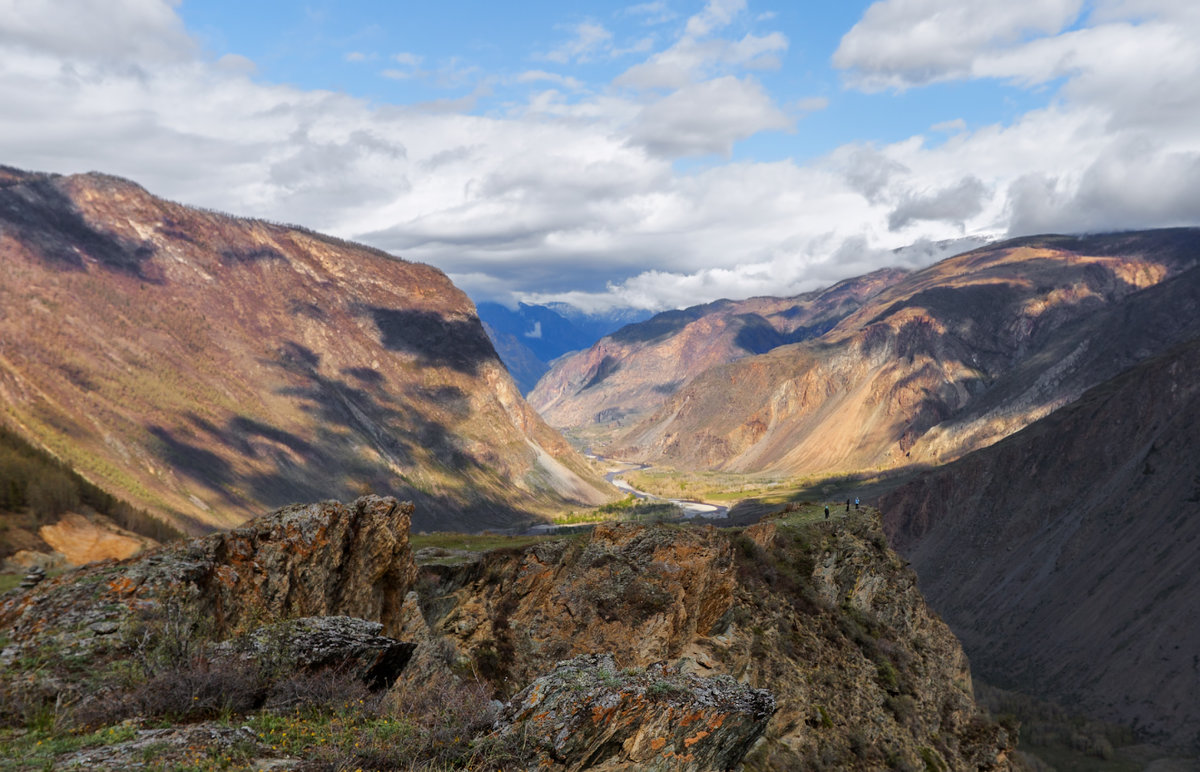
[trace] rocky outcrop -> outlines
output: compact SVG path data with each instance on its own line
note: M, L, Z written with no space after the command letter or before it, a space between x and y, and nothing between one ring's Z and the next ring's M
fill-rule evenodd
M497 720L498 736L520 734L541 751L535 765L542 770L687 770L733 770L763 731L775 709L775 700L767 690L749 688L728 676L699 677L662 662L643 669L618 669L610 655L590 655L558 663L552 672L539 678L512 699Z
M419 649L400 680L427 678L440 667L488 680L502 698L511 696L549 671L555 662L577 656L611 654L615 668L645 668L662 661L701 677L727 675L751 687L771 690L778 708L746 763L746 769L809 768L873 769L925 767L926 761L949 769L1006 769L1014 737L982 717L974 704L966 658L949 629L926 608L913 575L887 547L877 517L861 513L831 522L810 522L803 510L732 535L714 528L626 525L601 526L586 537L538 544L523 550L486 553L468 564L424 565L397 638L416 641Z
M213 657L232 657L257 662L269 657L285 663L290 670L314 672L332 668L343 678L359 680L372 689L383 689L391 686L397 679L412 655L415 644L405 643L380 635L383 624L345 616L324 616L293 619L262 627L236 639L223 643L214 650Z
M111 636L139 614L169 605L183 605L194 624L206 626L210 635L219 638L269 622L297 617L344 615L379 622L385 632L397 627L404 598L415 582L416 570L407 538L413 505L370 495L347 505L334 502L288 507L232 530L155 550L125 561L93 564L45 582L28 591L7 596L0 605L0 627L11 640L9 657L24 648L43 645L52 637L60 644L86 652L107 648Z

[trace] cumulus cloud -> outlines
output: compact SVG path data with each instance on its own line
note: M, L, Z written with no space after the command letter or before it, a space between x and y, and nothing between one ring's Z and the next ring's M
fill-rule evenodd
M672 157L714 154L730 155L734 142L762 131L789 129L792 121L777 108L768 94L753 80L728 76L684 87L645 108L631 128L631 141L647 148L651 153Z
M382 105L336 93L255 81L250 60L201 51L189 38L170 1L114 0L101 12L80 0L63 0L79 13L69 18L10 0L0 0L0 143L6 164L63 173L97 169L127 176L166 197L248 215L301 223L435 264L479 299L563 300L592 308L630 305L656 310L724 297L804 292L883 265L918 266L999 235L1198 223L1200 195L1200 46L1200 12L1163 0L1094 0L1085 18L1078 2L888 0L872 6L838 49L849 82L862 88L913 88L938 80L987 77L1047 90L1046 104L1002 125L935 125L936 143L917 135L890 144L854 142L811 162L708 162L698 170L680 171L677 158L729 155L736 143L759 132L790 130L797 111L824 108L821 98L780 107L754 72L779 63L788 50L788 38L766 28L747 34L750 14L741 0L713 0L611 83L583 83L568 64L503 75L505 88L523 84L529 95L482 114L468 113L491 85L468 61L392 57L387 66L435 85L475 87L471 93L420 105ZM563 51L569 62L618 54L609 35L574 27ZM916 31L879 40L890 17ZM646 2L633 18L651 18L668 7ZM88 24L105 31L103 39L83 40ZM945 50L923 51L919 41L937 41Z
M947 0L882 0L869 7L861 20L843 38L833 57L836 66L850 71L850 79L856 86L869 90L912 87L971 75L973 63L999 46L1007 46L1028 36L1053 34L1063 29L1078 17L1084 0L974 0L970 2L951 2Z
M41 52L65 58L112 64L152 64L186 61L197 53L197 48L174 9L180 0L115 0L99 3L89 0L57 0L53 3L30 2L26 0L0 0L0 49Z
M1118 222L1121 228L1142 228L1192 225L1200 222L1200 151L1170 153L1143 137L1120 142L1098 157L1084 172L1076 185L1067 179L1036 173L1027 174L1014 181L1008 189L1008 205L1011 211L1010 231L1011 235L1024 235L1048 231L1093 232L1111 230Z
M873 147L868 145L847 145L840 148L831 155L831 166L841 173L847 185L853 190L861 194L871 203L878 203L886 199L885 194L893 178L911 171L908 167Z

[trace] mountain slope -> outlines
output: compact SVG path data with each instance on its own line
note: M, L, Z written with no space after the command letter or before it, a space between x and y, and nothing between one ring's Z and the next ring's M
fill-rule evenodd
M603 483L523 401L488 341L471 303L439 270L300 229L200 211L155 198L131 182L96 174L62 177L1 170L0 180L0 398L6 422L114 494L190 527L234 524L266 509L301 499L348 497L367 489L417 500L423 513L417 528L495 526L572 501L601 502Z
M821 291L790 298L759 297L741 301L722 300L681 310L664 312L642 322L626 326L599 341L588 349L561 359L527 397L551 425L563 428L583 428L598 424L612 429L656 408L687 381L706 369L824 333L870 298L905 275L901 270L887 269L846 281Z
M1200 339L1196 339L1088 391L1078 400L995 445L921 477L882 498L885 527L894 546L915 564L925 593L963 641L977 672L992 683L1014 687L1163 734L1176 744L1200 749L1199 626L1200 575L1195 571L1200 547Z
M948 460L1018 430L1128 365L1182 339L1196 317L1162 312L1159 302L1141 292L1178 276L1180 296L1195 297L1198 275L1184 277L1200 258L1200 230L1180 229L1083 238L1051 236L1020 239L958 255L914 274L884 290L822 337L708 370L675 395L655 413L617 439L614 453L681 467L793 473L829 473ZM1126 310L1144 320L1127 330L1120 315ZM1120 348L1120 356L1099 355ZM1137 330L1153 332L1144 341Z

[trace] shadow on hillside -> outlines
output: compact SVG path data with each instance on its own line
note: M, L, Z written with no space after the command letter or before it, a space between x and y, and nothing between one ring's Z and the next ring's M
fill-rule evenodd
M28 246L46 262L61 269L85 270L84 255L108 269L132 275L148 283L162 284L161 277L148 273L147 264L156 251L150 243L136 244L95 228L88 223L69 197L60 190L51 179L31 179L21 184L0 187L0 221L16 231L16 240Z
M229 502L251 510L250 500L261 502L269 509L293 503L333 499L348 500L367 492L413 500L418 506L413 528L420 530L505 526L530 517L501 499L499 491L488 490L488 482L496 480L496 473L460 448L458 438L432 414L461 422L470 416L469 397L455 386L428 388L413 385L394 395L382 375L365 367L342 371L354 380L325 377L317 371L321 356L299 344L287 341L274 359L262 363L285 372L289 384L278 392L293 399L311 421L313 436L303 437L253 417L235 414L220 425L195 414L187 416L191 426L172 432L157 426L150 428L161 444L164 457L176 471L220 493ZM479 481L455 491L436 491L406 477L404 472L430 468L466 481ZM244 458L248 464L229 463L229 454Z
M482 362L497 359L497 355L479 320L474 317L461 320L448 319L435 312L420 310L368 307L367 310L380 332L382 345L389 350L415 355L422 365L448 367L467 374L476 374Z
M728 514L729 521L735 525L747 525L755 523L765 515L782 510L790 503L810 502L844 506L846 499L859 498L872 505L884 494L901 486L922 474L935 468L928 464L913 464L907 466L881 472L871 471L853 473L818 480L790 492L786 496L744 499L731 507Z

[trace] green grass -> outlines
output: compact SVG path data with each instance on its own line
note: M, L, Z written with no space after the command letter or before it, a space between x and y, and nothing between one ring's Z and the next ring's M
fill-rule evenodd
M29 731L0 730L0 750L4 750L1 758L20 760L18 765L12 766L6 761L0 762L0 769L55 769L56 757L84 749L111 745L131 739L137 731L130 726L118 726L87 733L62 733L36 729Z
M654 468L646 470L630 472L624 475L633 487L659 496L690 499L721 504L749 501L766 509L781 507L791 502L810 500L817 501L844 502L846 498L873 498L915 476L921 469L874 470L818 476L786 477L718 472L687 472L666 468Z

